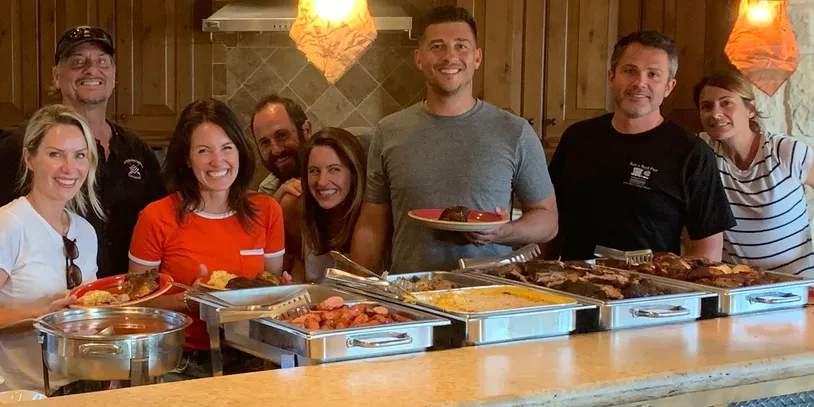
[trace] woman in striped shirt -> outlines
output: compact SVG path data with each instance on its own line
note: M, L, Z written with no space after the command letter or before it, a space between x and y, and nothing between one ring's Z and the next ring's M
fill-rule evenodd
M814 174L812 168L814 153L810 147L798 140L785 135L763 132L757 120L759 116L751 84L737 72L725 71L706 76L695 86L693 96L705 132L699 134L715 152L720 175L737 225L724 233L723 262L749 264L765 269L799 275L814 275L814 249L809 224L804 185L814 186Z

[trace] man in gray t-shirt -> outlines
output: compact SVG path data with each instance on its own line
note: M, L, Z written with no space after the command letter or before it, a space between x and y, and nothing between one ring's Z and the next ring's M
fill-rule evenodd
M392 222L392 273L455 268L459 258L507 254L513 245L549 241L557 232L557 213L553 187L548 174L542 145L527 121L472 96L472 77L481 60L481 50L476 47L476 29L471 17L465 9L454 7L439 7L428 12L416 57L417 64L427 79L427 100L382 119L375 128L368 158L368 173L364 205L354 234L352 258L371 269L379 269ZM442 208L458 205L486 211L496 210L508 217L514 192L525 210L522 218L481 233L463 233L431 229L407 216L408 211L421 208Z

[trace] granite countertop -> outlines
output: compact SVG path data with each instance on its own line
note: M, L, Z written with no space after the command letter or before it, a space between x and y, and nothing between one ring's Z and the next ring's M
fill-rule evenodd
M745 316L714 319L685 324L578 335L562 338L449 350L371 360L287 369L163 384L56 398L34 402L39 407L55 406L78 407L113 405L124 407L141 407L149 405L196 406L238 406L242 407L278 405L314 406L426 406L481 405L486 406L535 405L576 407L615 404L814 374L814 309L807 308Z

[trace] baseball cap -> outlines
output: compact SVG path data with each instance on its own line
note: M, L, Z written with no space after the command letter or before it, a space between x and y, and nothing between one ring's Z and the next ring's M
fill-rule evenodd
M106 31L97 27L83 26L79 26L74 28L70 29L63 33L58 42L55 55L55 64L58 64L60 59L70 53L78 46L84 43L91 42L96 42L100 44L109 55L114 56L114 46L112 38Z

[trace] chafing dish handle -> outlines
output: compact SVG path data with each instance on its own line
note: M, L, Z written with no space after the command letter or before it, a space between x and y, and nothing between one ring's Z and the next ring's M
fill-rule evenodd
M792 303L797 302L802 300L801 296L797 295L781 293L774 293L770 294L766 294L751 296L748 297L749 302L765 304L771 305L778 304Z
M389 333L392 338L380 340L370 340L354 338L348 338L347 343L348 348L356 347L367 348L380 348L411 344L413 339L406 333L397 334Z
M680 307L673 307L669 309L637 309L635 308L631 309L632 314L637 317L654 318L669 318L673 317L686 316L690 314L690 310L686 308L678 306Z
M90 356L99 356L114 355L121 354L123 351L122 347L116 344L98 343L87 343L79 346L78 350L81 355Z

